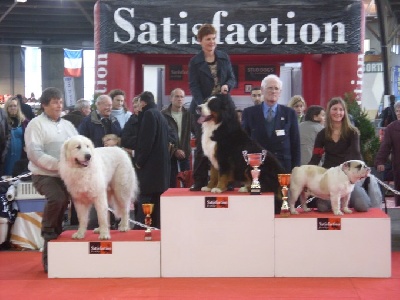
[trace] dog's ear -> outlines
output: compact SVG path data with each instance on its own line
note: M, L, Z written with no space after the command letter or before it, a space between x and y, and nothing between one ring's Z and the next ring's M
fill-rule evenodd
M69 158L68 151L69 153L68 148L70 138L68 138L64 143L61 149L60 158L64 158L66 162Z
M343 172L344 170L344 172L350 169L351 165L351 161L347 161L343 163L342 162L341 168Z

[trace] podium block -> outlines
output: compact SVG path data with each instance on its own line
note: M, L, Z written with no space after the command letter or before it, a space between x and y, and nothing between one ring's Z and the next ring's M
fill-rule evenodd
M219 194L200 192L191 192L185 189L170 189L161 196L161 277L274 277L274 200L272 194L252 195L240 193L236 191Z
M335 216L331 213L322 213L314 212L292 215L288 218L276 218L275 223L275 277L391 277L391 237L390 218L379 209L375 208L365 213L356 212L352 214L341 216Z
M88 231L84 240L73 240L71 237L74 231L64 231L57 240L50 241L48 245L48 278L95 278L150 277L160 277L160 231L152 231L153 241L144 241L144 230L133 230L128 232L111 231L111 240L105 241L100 241L97 234Z

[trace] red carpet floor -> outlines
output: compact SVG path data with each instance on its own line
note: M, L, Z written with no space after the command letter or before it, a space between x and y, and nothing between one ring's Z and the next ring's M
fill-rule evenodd
M144 279L48 279L41 266L41 253L36 251L1 251L0 256L0 299L67 299L71 300L86 299L202 299L375 299L384 300L400 299L400 252L392 252L392 277L387 279L365 278L166 278ZM379 257L374 257L370 259L379 259Z

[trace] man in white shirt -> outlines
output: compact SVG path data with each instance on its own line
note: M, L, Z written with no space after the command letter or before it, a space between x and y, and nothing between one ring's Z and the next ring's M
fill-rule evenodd
M41 234L45 241L44 249L42 255L42 261L45 272L47 272L47 242L58 237L62 232L62 224L64 216L70 197L66 188L58 173L60 152L62 146L64 141L78 133L72 123L61 118L61 114L63 110L63 96L61 91L55 87L45 88L40 98L40 102L43 109L43 113L30 121L26 129L24 138L29 162L28 168L32 173L32 181L34 186L38 192L46 197L47 201L44 209L42 221Z

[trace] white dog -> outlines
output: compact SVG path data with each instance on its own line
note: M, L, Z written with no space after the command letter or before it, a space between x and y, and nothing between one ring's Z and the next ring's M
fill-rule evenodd
M348 206L350 195L354 188L354 184L358 181L368 176L370 172L370 168L362 161L358 160L351 160L344 163L339 166L328 169L312 165L304 165L293 169L290 182L289 194L289 205L291 214L298 214L295 208L295 203L299 197L302 207L304 211L311 211L307 208L306 201L308 196L314 196L322 199L331 201L332 210L335 215L343 215L343 213L352 213Z
M92 141L84 136L78 135L67 140L64 144L61 150L59 170L61 177L65 183L73 199L76 209L79 222L79 228L77 232L73 234L72 238L76 239L80 239L84 238L88 223L89 211L93 204L96 209L99 223L99 227L95 232L100 232L99 239L103 240L110 239L110 233L108 221L108 202L114 208L116 216L121 218L119 225L119 231L129 231L129 215L130 203L135 199L138 192L138 181L131 160L125 151L117 147L108 147L94 148Z

